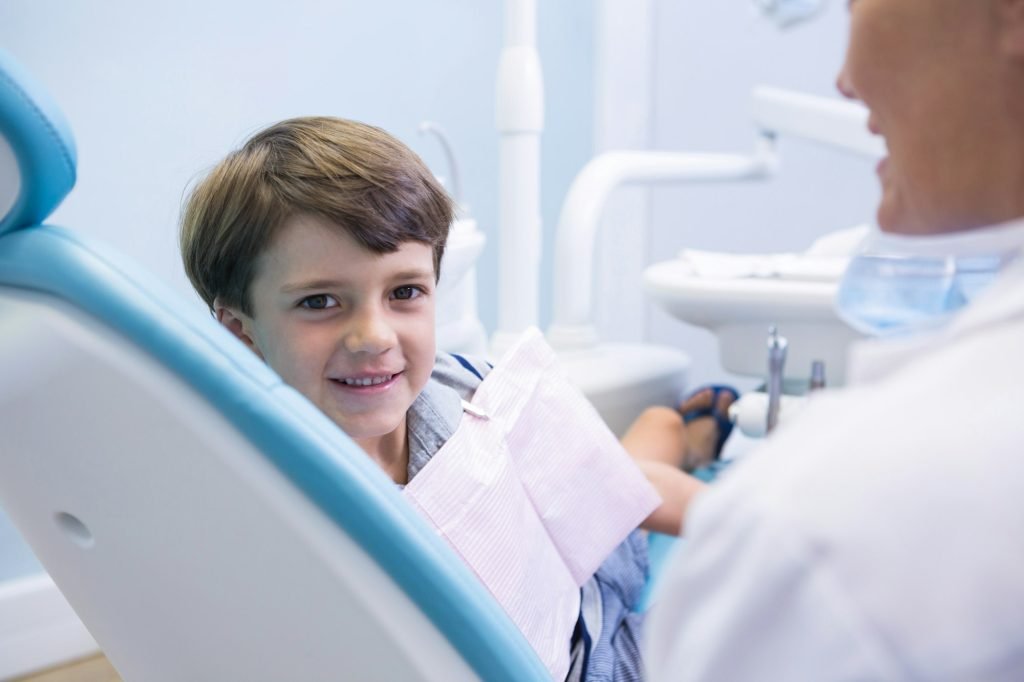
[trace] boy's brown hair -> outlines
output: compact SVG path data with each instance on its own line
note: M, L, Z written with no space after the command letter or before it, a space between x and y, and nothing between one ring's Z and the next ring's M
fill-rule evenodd
M440 276L440 263L454 211L453 202L414 152L382 129L353 121L328 117L307 117L282 121L254 135L242 148L231 153L194 187L186 201L181 220L180 247L188 279L212 311L216 299L249 315L253 312L248 292L256 271L258 257L270 245L280 227L292 216L305 213L323 217L342 228L363 247L375 253L395 252L403 242L414 241L429 244L433 249L435 275Z

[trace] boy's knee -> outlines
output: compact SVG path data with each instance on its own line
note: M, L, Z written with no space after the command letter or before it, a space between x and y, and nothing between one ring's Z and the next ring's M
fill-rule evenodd
M683 422L682 417L678 411L672 408L661 406L647 407L636 420L637 424L643 424L649 428L657 428L663 430L679 430L683 429Z

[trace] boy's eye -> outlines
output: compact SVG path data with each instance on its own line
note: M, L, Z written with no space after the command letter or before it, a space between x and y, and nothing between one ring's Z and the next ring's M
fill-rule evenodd
M409 285L411 286L405 286L395 289L392 295L396 300L410 300L415 298L422 293L418 287Z
M300 302L300 306L307 309L320 310L334 307L338 305L337 301L331 296L323 294L319 294L306 297Z

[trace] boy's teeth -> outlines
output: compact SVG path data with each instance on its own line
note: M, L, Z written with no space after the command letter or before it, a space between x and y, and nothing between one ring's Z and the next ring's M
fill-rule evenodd
M366 378L346 378L341 381L347 385L356 386L364 386L377 385L389 381L394 375L385 375L385 376Z

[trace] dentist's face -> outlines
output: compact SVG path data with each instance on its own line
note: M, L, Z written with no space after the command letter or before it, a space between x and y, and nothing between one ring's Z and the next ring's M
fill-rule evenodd
M998 96L1000 60L996 56L992 3L988 0L851 0L849 47L838 85L842 94L861 100L870 110L870 130L885 137L890 155L878 167L883 193L877 216L879 226L885 231L903 233L937 233L980 227L992 218L987 214L992 180L991 156L999 147L999 129L993 126L992 116L1002 104Z
M381 447L405 447L405 413L425 385L433 369L435 352L433 251L429 245L407 241L394 253L374 254L322 218L302 214L288 221L260 259L250 293L253 306L252 318L232 310L237 320L234 331L292 386L308 398L372 455Z

